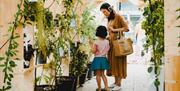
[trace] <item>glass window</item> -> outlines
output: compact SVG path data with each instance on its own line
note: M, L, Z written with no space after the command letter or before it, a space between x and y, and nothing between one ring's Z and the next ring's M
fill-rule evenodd
M130 2L122 2L124 3L119 2L119 10L126 11L138 11L139 10L137 6L136 6Z
M122 15L125 20L127 20L127 15Z
M135 27L137 23L138 24L139 23L140 15L130 15L130 21L131 21L133 26Z

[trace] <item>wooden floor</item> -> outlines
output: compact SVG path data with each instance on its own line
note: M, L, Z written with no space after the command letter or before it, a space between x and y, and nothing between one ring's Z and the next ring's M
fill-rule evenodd
M128 74L127 78L122 81L122 86L120 90L121 91L152 91L147 87L149 87L149 83L150 83L148 79L149 79L149 74L147 73L147 69L148 65L140 64L134 64L130 63L132 64L128 64ZM84 87L80 87L76 90L79 91L96 91L97 86L95 77L91 78L93 79L87 81L83 86ZM108 83L109 85L113 83L114 81L115 80L111 77L108 77ZM104 87L103 82L102 83L102 87Z

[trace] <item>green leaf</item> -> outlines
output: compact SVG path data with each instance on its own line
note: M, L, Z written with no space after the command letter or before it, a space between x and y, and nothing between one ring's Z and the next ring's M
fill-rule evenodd
M180 11L180 8L176 10L176 11Z
M0 57L0 61L4 60L4 57Z
M40 76L36 78L36 83L40 81L41 80L41 76Z
M11 32L12 30L12 26L10 26L8 30L8 32Z
M180 27L180 25L179 25L175 27Z
M147 0L144 0L144 2L147 2Z
M11 60L9 63L11 67L15 67L16 66L15 62Z
M180 41L178 44L178 47L180 47Z
M8 70L11 72L13 72L12 67L8 67Z
M14 39L21 37L19 36L21 35L17 35L12 38Z
M8 90L11 89L11 86L7 86L4 90Z
M153 69L153 67L149 67L148 69L148 73L151 73Z
M157 88L160 84L160 83L159 79L156 79L154 82L154 84Z
M4 67L6 65L3 64L1 65L0 66L0 67Z
M13 78L13 74L9 74L10 77Z
M11 82L7 82L7 85L11 85Z
M161 68L159 67L158 66L156 70L157 70L156 72L156 76L159 76L161 71Z
M155 59L152 57L151 56L150 62L155 62Z
M12 51L9 52L11 57L15 56L16 54L16 52L12 50Z
M148 15L150 11L149 7L145 7L144 9L143 16L147 16Z
M4 68L3 71L4 73L6 70L6 68Z
M176 18L179 19L180 19L180 15Z
M9 52L7 51L5 52L6 56L9 56Z
M10 81L11 81L11 78L10 77L6 78Z
M4 83L5 83L8 77L8 75L5 71Z

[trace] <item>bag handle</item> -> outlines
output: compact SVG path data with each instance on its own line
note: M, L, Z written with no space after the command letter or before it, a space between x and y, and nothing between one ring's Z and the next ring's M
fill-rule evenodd
M120 39L124 37L123 32L119 31L118 30L118 34L117 39Z

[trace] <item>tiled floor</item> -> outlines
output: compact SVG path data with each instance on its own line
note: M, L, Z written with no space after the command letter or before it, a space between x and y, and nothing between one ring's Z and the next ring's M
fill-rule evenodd
M148 65L140 64L128 64L128 74L127 78L122 81L122 89L121 87L120 91L148 91L148 82L149 84L148 80L149 76L147 72L147 69ZM97 86L95 77L94 77L90 80L86 81L86 83L82 86L84 87L80 87L76 90L79 91L96 91ZM108 83L109 85L113 83L114 81L113 77L108 77ZM104 87L103 85L103 81L102 83L102 87Z

